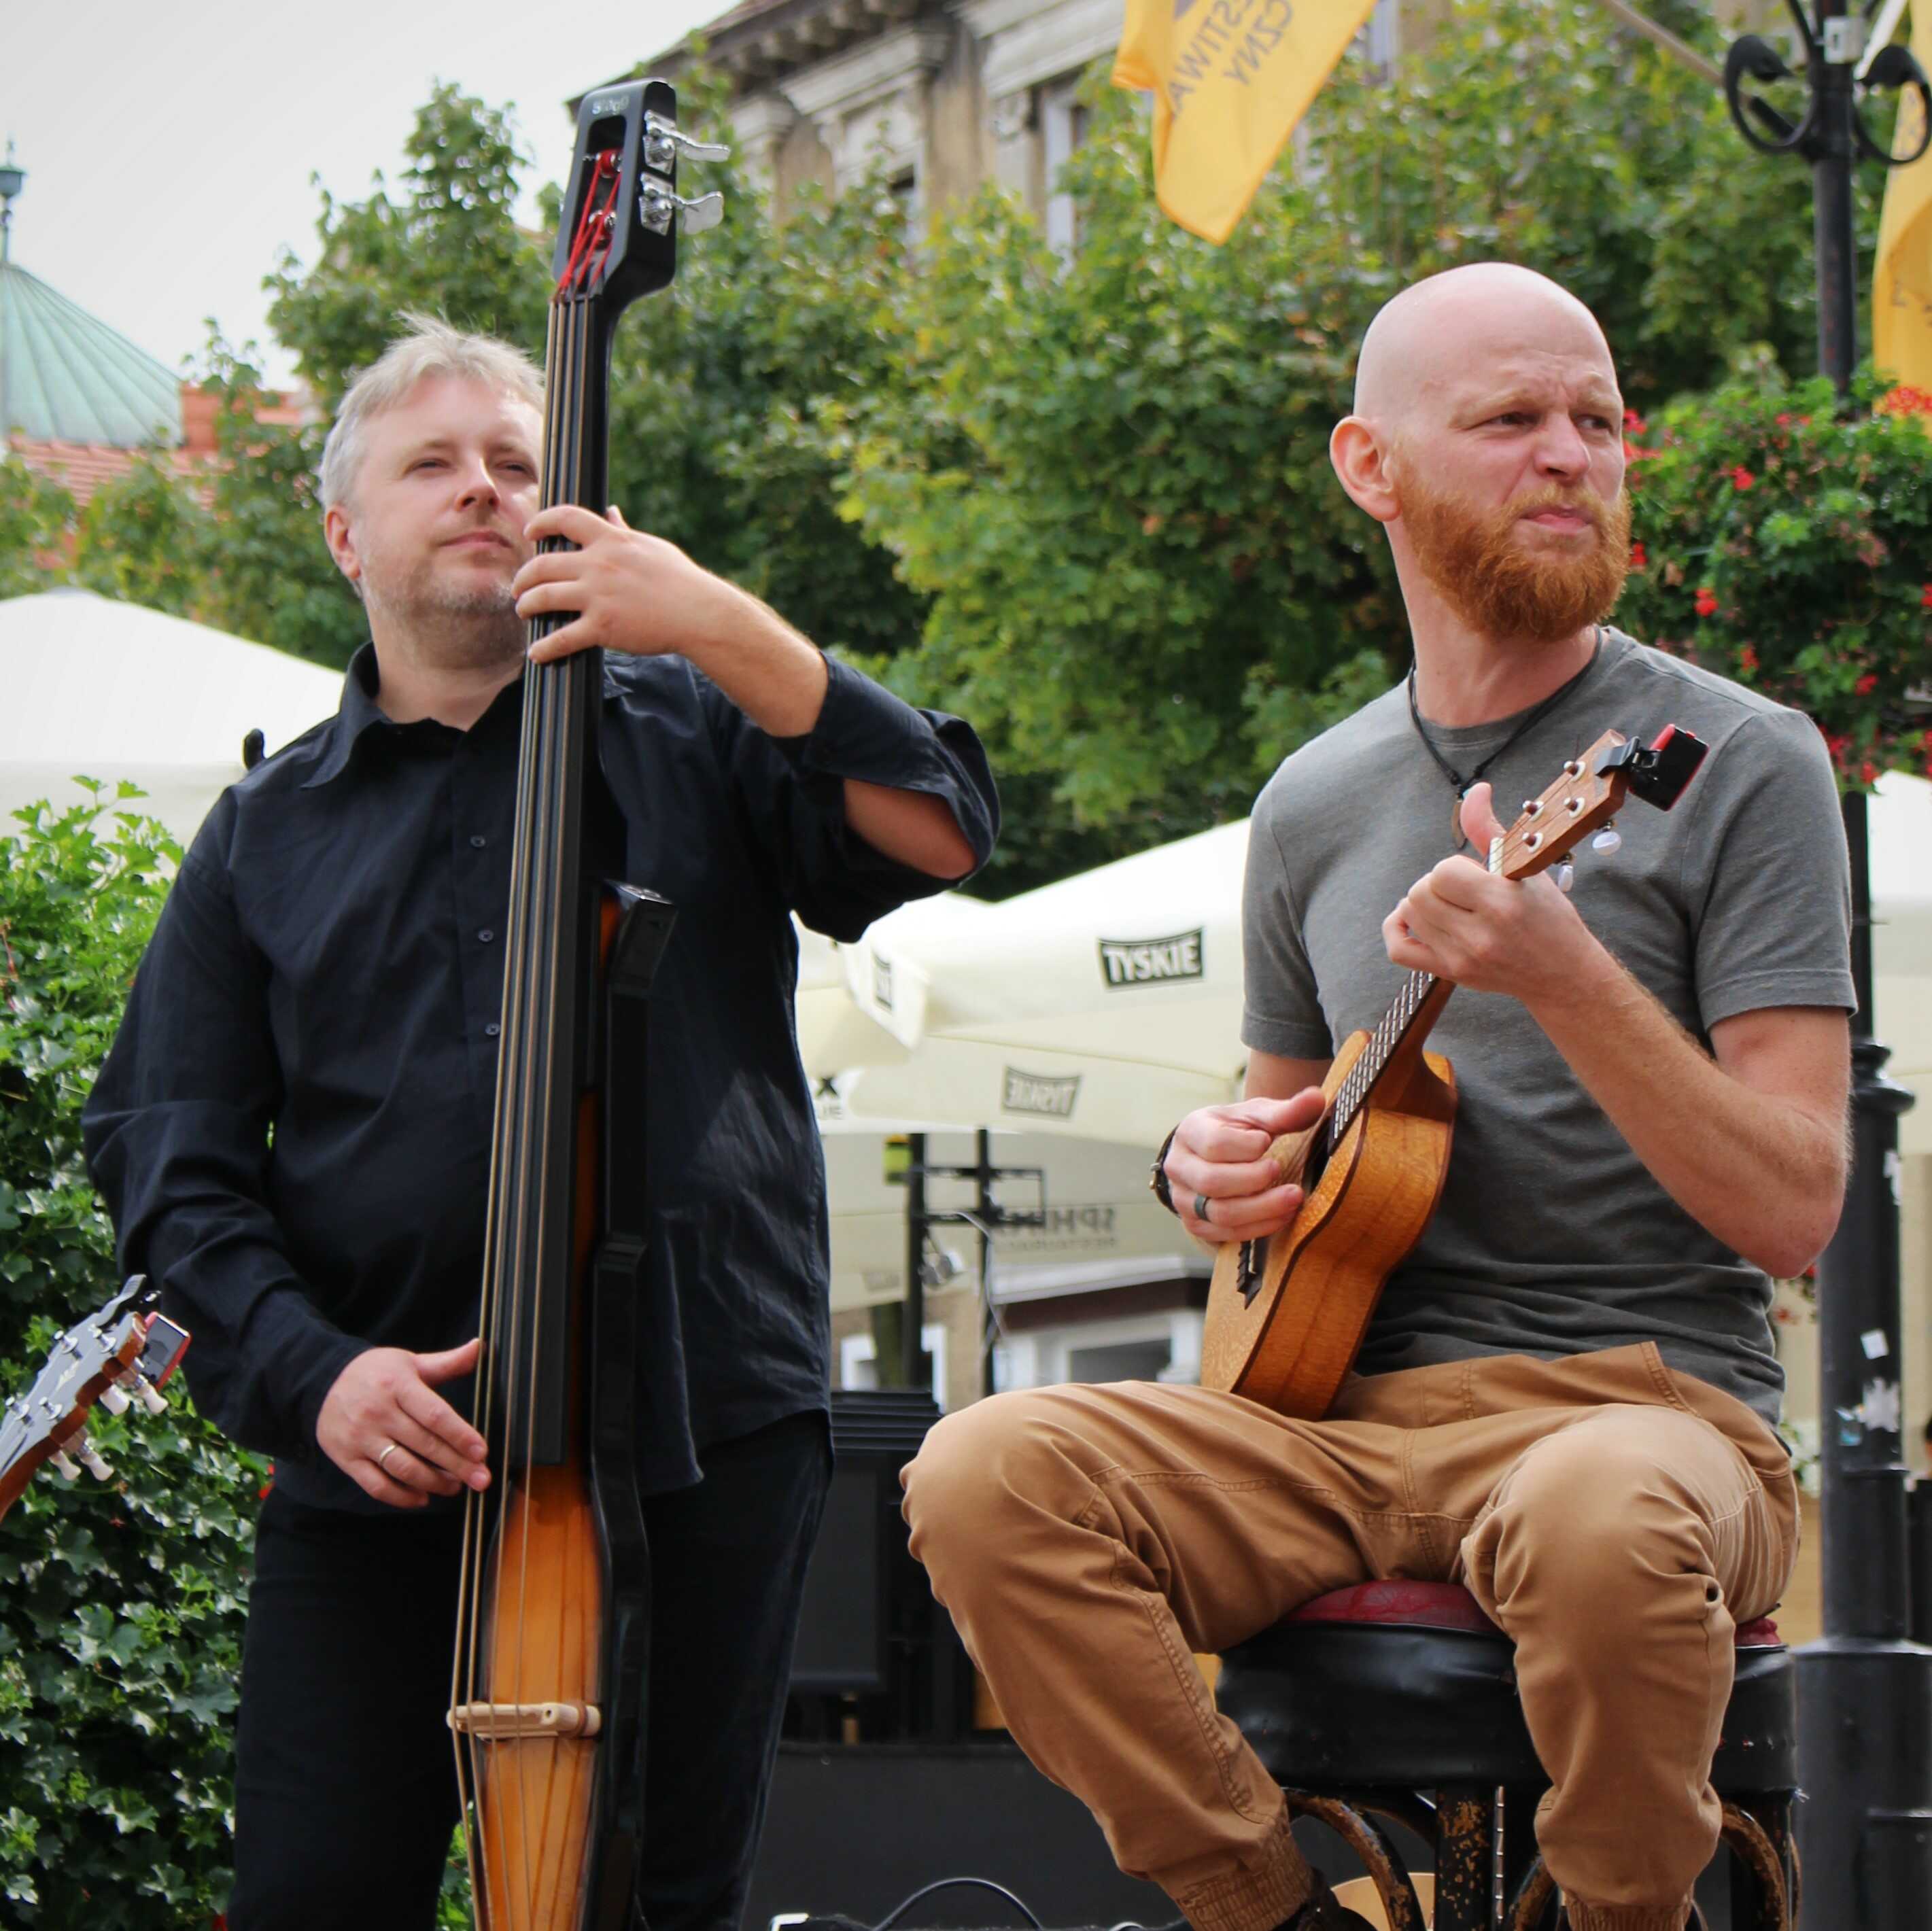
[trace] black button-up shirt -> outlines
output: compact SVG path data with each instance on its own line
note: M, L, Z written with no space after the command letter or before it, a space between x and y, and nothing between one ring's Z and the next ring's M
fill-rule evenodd
M376 706L373 645L351 664L340 710L223 793L184 857L84 1117L88 1159L118 1229L124 1267L148 1273L194 1336L186 1369L200 1408L238 1442L274 1453L286 1492L325 1506L380 1508L320 1452L314 1429L323 1397L350 1359L375 1344L428 1351L458 1345L476 1330L523 685L508 686L471 730L389 721ZM790 913L834 938L855 939L874 918L942 883L879 854L848 826L842 784L849 777L943 798L982 862L998 823L994 789L976 738L959 720L916 711L836 660L819 722L802 739L773 739L681 658L607 659L602 748L606 778L627 824L628 880L670 898L680 915L655 986L648 1090L654 1333L641 1451L647 1487L694 1480L698 1451L826 1400L829 1276L822 1159L793 1026L796 957Z

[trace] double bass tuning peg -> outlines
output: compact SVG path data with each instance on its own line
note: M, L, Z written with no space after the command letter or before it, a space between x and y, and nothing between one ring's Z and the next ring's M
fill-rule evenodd
M714 191L692 199L680 196L654 181L647 181L640 193L640 217L644 226L654 234L669 234L674 221L678 220L685 235L697 234L718 225L723 217L723 195Z
M724 145L698 142L671 122L656 114L646 115L644 157L647 166L662 172L670 172L680 158L698 162L717 162L729 158L730 149Z

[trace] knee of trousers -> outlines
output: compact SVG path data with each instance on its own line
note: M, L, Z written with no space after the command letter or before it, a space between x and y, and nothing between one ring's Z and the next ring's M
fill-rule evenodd
M1474 1580L1486 1586L1506 1624L1517 1616L1555 1619L1574 1633L1631 1627L1631 1618L1679 1609L1700 1618L1714 1600L1708 1525L1654 1457L1615 1444L1591 1441L1578 1429L1539 1445L1508 1477L1464 1543L1464 1558Z
M941 1598L1003 1570L1090 1507L1094 1489L1071 1447L1053 1390L1021 1390L986 1399L941 1420L929 1431L917 1456L900 1472L913 1553L925 1564Z

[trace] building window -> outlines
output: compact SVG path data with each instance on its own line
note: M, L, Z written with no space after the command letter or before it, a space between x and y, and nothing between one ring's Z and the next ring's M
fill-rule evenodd
M922 185L916 168L909 166L895 173L888 181L888 190L899 208L901 218L907 233L917 238L922 211Z
M1078 246L1078 213L1073 196L1060 187L1062 169L1086 137L1090 111L1078 97L1078 81L1076 76L1044 85L1040 90L1039 109L1042 163L1045 192L1045 225L1048 241L1064 259L1070 257Z

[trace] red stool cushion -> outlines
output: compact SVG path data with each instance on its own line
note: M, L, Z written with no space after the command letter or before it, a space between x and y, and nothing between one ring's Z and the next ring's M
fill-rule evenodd
M1503 1639L1503 1633L1483 1612L1473 1596L1460 1585L1404 1579L1387 1579L1364 1583L1326 1594L1304 1604L1285 1619L1289 1623L1364 1624L1441 1629ZM1780 1648L1781 1642L1775 1623L1762 1618L1738 1628L1735 1639L1738 1648Z

